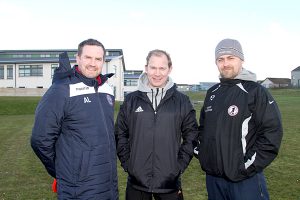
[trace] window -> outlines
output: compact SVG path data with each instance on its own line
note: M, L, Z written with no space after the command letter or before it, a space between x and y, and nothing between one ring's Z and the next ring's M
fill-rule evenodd
M43 69L42 65L20 65L19 68L19 77L38 76L43 76Z
M128 79L129 80L124 80L124 86L137 86L138 84L138 80L134 80Z
M7 79L13 79L13 65L8 65L7 68Z
M41 54L40 57L43 58L49 58L50 56L50 54Z
M21 54L14 54L13 53L12 58L23 58L25 56Z
M121 52L119 51L107 51L106 54L108 56L120 56L121 54Z
M51 78L53 78L54 73L57 68L58 68L58 64L51 64Z
M4 79L4 66L2 65L0 65L0 79Z

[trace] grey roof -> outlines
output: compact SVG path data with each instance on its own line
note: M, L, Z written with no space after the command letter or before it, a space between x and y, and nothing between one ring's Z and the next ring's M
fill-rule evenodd
M0 63L5 64L19 64L36 63L58 63L59 58L8 58L2 59L1 57L0 62ZM70 62L74 62L76 61L75 58L69 58Z
M30 49L32 50L28 49L30 50L0 50L0 54L9 53L18 53L22 54L23 52L23 54L30 53L44 53L48 52L46 53L52 52L56 53L63 52L73 52L77 53L77 49ZM122 49L106 49L107 52L112 52L116 51L121 52L121 55L123 55L123 53Z
M143 72L143 70L127 70L125 71L124 72L124 78L129 79L138 79Z
M0 50L0 54L9 53L18 53L22 54L23 52L23 54L30 53L36 53L53 52L65 52L63 51L69 52L73 52L71 51L77 52L77 49L30 49L26 50Z
M291 84L291 79L287 78L266 78L265 81L267 79L271 81L272 83L277 84Z
M57 57L55 58L6 58L4 59L0 58L0 63L5 64L18 64L35 63L57 63L59 62L59 58ZM118 56L106 56L105 58L105 62L108 62ZM74 57L70 57L69 59L71 63L74 62L76 62L76 58Z
M0 55L12 54L18 55L35 54L57 54L65 52L67 52L69 55L70 62L76 62L75 54L77 53L77 49L48 49L44 50L40 49L41 50L0 50ZM22 57L8 58L2 57L0 56L0 63L3 64L12 64L41 63L58 63L59 58L54 56L50 57ZM121 56L122 56L122 60L124 69L125 71L125 64L122 49L106 49L109 55L105 57L105 61L108 62L114 58ZM112 52L119 52L117 56ZM74 58L72 55L74 52Z
M292 69L292 73L294 71L300 71L300 66L299 66L293 70Z

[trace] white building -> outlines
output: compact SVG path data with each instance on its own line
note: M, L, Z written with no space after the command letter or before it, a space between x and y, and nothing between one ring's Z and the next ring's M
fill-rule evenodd
M71 49L73 50L0 50L0 88L49 88L52 83L52 78L55 70L58 66L58 62L59 54L63 52L67 52L72 66L77 63L75 57L77 50ZM114 73L114 76L107 80L108 82L114 89L115 96L116 100L124 100L124 77L125 65L123 55L123 51L120 49L107 49L105 63L102 72L103 74L110 73Z
M298 66L298 67L291 71L291 81L292 87L300 88L300 66Z
M140 76L143 72L143 70L127 70L125 71L124 72L124 96L125 96L129 93L137 90L138 82L138 80Z
M285 78L265 78L267 79L263 80L260 84L264 86L266 88L285 88L290 87L291 83L291 79Z

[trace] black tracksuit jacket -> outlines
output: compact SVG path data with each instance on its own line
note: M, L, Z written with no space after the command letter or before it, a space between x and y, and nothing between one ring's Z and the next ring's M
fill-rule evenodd
M179 186L178 183L180 175L187 167L193 156L193 144L198 135L198 127L194 109L187 96L177 91L175 85L169 89L164 97L155 111L146 93L139 91L132 92L126 96L124 103L120 106L120 111L117 118L115 130L117 146L117 153L123 168L129 173L128 184L139 190L156 193L166 193L177 190Z
M217 84L208 90L201 113L200 120L199 154L198 155L202 169L208 174L225 178L232 181L241 181L261 171L272 162L278 153L283 133L280 113L277 105L274 99L264 87L255 82L236 79L221 79L221 83Z

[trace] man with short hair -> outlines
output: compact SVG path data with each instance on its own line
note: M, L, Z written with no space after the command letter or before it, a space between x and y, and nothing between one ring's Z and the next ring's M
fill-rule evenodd
M36 109L34 126L32 131L31 144L34 151L45 167L49 174L57 180L57 197L62 200L71 199L85 200L88 199L97 199L118 200L118 191L116 158L116 154L114 134L114 101L113 90L106 82L108 77L101 74L102 68L105 61L105 49L102 43L93 39L89 39L80 43L78 47L78 53L76 57L77 64L71 69L68 57L66 53L60 55L60 66L55 72L53 79L53 83L41 100Z
M187 167L193 156L193 143L196 139L198 135L198 128L195 111L188 97L177 90L175 85L169 75L172 70L172 64L171 59L168 53L162 50L155 50L150 51L146 59L145 72L141 76L138 83L138 90L127 95L124 102L121 106L116 122L115 129L118 156L125 171L128 172L128 178L126 192L126 200L151 200L152 196L157 200L179 200L183 199L180 180L181 175Z
M256 82L256 75L242 67L244 60L244 56L241 45L237 40L231 39L225 39L219 42L215 50L215 61L220 73L220 82L212 87L207 92L206 97L201 111L199 132L198 157L202 168L206 173L206 184L209 200L250 200L269 199L265 178L262 171L274 160L278 153L283 133L280 113L277 105L274 99L266 89Z

